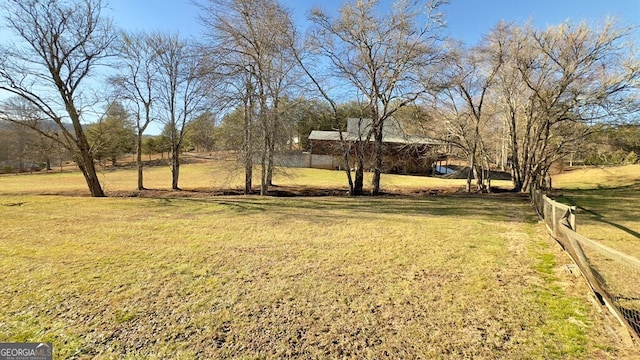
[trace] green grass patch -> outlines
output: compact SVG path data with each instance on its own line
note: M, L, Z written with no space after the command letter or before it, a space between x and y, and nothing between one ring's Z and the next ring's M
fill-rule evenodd
M556 347L545 348L539 355L544 358L555 358L559 359L569 357L583 358L589 354L585 344L589 343L588 327L592 325L592 320L588 317L589 312L588 305L581 299L570 295L562 288L558 274L559 268L556 257L549 250L548 242L534 239L530 245L531 250L536 259L534 267L544 282L532 288L530 294L536 302L544 306L548 311L541 319L541 323L538 329L541 336L551 338L557 343Z

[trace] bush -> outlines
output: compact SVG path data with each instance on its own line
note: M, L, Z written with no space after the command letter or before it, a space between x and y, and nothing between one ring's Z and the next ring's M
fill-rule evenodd
M630 151L625 157L623 161L623 162L625 165L629 165L638 163L638 156L634 151Z
M8 165L6 165L1 168L1 173L5 174L14 173L15 171L15 170L12 166Z

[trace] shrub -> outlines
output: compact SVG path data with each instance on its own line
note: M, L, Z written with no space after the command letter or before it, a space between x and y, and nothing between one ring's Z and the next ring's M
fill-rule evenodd
M630 151L625 157L623 161L624 164L627 165L634 164L638 163L638 156L634 151Z

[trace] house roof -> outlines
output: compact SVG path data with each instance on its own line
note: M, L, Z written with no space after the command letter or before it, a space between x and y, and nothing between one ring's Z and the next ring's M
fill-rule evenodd
M406 144L437 145L442 143L440 141L423 136L415 135L406 135L399 124L395 119L389 118L388 127L386 122L383 131L383 142L387 143ZM348 129L342 133L343 139L347 141L356 141L358 138L358 128L361 129L360 133L366 138L366 134L363 130L370 129L371 119L362 119L350 118L348 121ZM309 140L324 141L340 141L340 135L338 131L327 131L313 130L308 137Z
M410 144L434 145L438 145L442 143L437 140L428 137L416 135L407 135L398 137L398 136L383 136L383 142L389 143Z
M337 131L327 131L313 130L310 134L308 138L310 140L315 140L336 141L340 141L339 132ZM345 138L349 136L348 135L347 133L343 132L343 135Z
M347 118L347 133L357 136L360 134L362 134L364 138L370 132L372 124L372 120L369 118ZM384 122L382 129L384 136L397 137L402 137L405 133L399 121L392 117L388 117Z

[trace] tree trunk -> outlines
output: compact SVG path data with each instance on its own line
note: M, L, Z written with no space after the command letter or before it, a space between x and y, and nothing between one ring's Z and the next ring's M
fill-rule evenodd
M268 184L266 180L266 161L261 162L261 182L260 195L265 197L268 193Z
M380 194L380 185L381 175L383 167L384 146L383 139L383 130L381 125L374 133L375 161L374 171L372 183L372 188L371 195L376 196Z
M500 170L504 172L507 168L507 156L508 158L507 151L507 134L505 134L506 130L507 129L503 130L503 133L501 141L500 158Z
M474 154L470 154L469 159L469 167L468 171L466 184L467 184L466 190L469 194L471 191L471 186L473 177L473 173L475 166L475 156Z
M477 189L478 190L482 192L484 191L484 169L481 163L479 164L477 160L475 163L476 163L473 169L474 177L476 179L476 183Z
M243 150L244 152L243 156L245 173L245 181L244 194L247 195L251 193L252 189L253 165L253 154L251 150L252 145L251 142L252 141L250 128L245 119L245 142Z
M180 165L179 158L179 151L180 145L178 144L174 146L173 145L172 154L172 190L180 190L179 185L178 187L179 173L179 169Z
M142 149L142 132L139 131L136 140L136 155L137 177L137 190L144 190L143 181L143 172Z
M92 197L106 197L99 181L95 167L93 156L91 154L90 147L78 120L77 126L74 120L74 126L77 138L76 141L79 153L78 155L79 159L77 163L82 172L89 189Z
M252 189L253 167L253 158L251 128L250 126L251 122L251 108L245 110L244 139L245 143L243 149L244 153L243 156L245 172L245 181L244 194L247 195L251 193Z
M267 159L267 181L266 181L269 187L273 186L273 180L274 164L273 153L269 151L269 155Z
M247 195L251 193L252 189L253 166L252 135L251 128L253 109L252 85L250 79L247 79L247 92L244 101L244 138L243 155L245 174L245 181L244 194Z
M353 196L355 195L354 190L354 184L351 172L349 150L347 149L348 150L343 150L343 156L345 172L348 180L349 190L349 196Z
M275 148L274 150L275 140L273 134L270 135L269 143L269 147L267 153L267 179L266 181L268 186L273 186L273 182L274 162L274 158Z
M274 160L275 154L276 134L279 130L279 99L278 95L275 95L273 101L273 112L272 116L268 116L267 119L269 120L268 135L267 163L267 182L268 186L273 186Z
M246 160L245 158L245 181L244 194L247 195L251 193L252 189L252 172L253 168L251 159L247 158Z
M82 172L86 182L88 186L92 197L105 197L103 190L99 181L93 160L90 154L80 154L80 159L77 164Z
M363 194L363 184L364 178L363 167L359 164L356 169L355 174L354 188L353 195L358 196Z
M364 171L364 150L362 146L362 142L359 142L355 145L357 146L356 151L357 160L355 174L354 186L353 195L358 196L363 195Z
M511 158L510 164L511 168L512 178L514 188L513 191L517 192L521 192L523 189L523 182L520 170L520 161L519 157L517 133L516 123L515 110L510 110L509 126L510 136Z
M265 197L268 193L267 171L267 157L266 150L268 146L265 136L265 143L264 141L265 148L262 152L261 157L261 186L260 195Z

